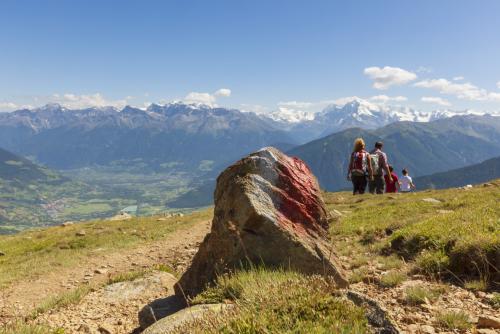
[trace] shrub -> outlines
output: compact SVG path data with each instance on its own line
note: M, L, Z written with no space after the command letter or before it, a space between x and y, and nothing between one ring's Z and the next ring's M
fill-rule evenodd
M459 330L465 330L471 327L469 316L465 312L461 311L445 311L440 313L436 315L437 324L445 328L452 330L458 329Z
M407 276L403 273L399 271L391 271L386 274L381 276L380 281L380 285L384 287L394 287L406 280Z
M467 289L473 290L476 291L486 291L488 287L488 282L484 279L478 279L480 280L475 280L469 281L464 283L464 287Z
M442 292L438 289L428 289L424 287L418 286L414 286L405 289L405 299L408 304L413 305L417 305L422 304L426 302L426 300L433 301L437 299Z
M428 250L430 251L425 251L420 254L416 259L416 269L427 274L438 274L446 270L449 266L450 261L449 258L443 250Z

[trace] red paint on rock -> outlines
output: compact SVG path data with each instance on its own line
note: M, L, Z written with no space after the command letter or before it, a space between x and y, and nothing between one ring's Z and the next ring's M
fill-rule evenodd
M291 158L283 154L278 162L279 178L277 186L280 190L278 195L280 199L278 204L279 218L279 222L284 226L294 226L294 230L298 233L303 234L324 234L328 227L326 219L327 215L324 208L320 195L320 190L316 179L306 164L300 159L295 157Z

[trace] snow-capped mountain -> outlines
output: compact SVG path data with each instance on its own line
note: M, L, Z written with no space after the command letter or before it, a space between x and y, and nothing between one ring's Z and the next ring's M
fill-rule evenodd
M355 99L343 105L332 105L319 112L312 114L307 113L259 115L249 112L197 104L171 103L163 105L153 104L143 109L128 106L120 110L112 107L104 107L73 110L54 104L31 110L24 109L8 113L0 113L0 142L2 147L23 155L35 157L39 161L55 168L73 168L96 164L106 164L121 159L156 159L160 165L164 162L177 162L195 169L202 160L229 161L253 150L268 145L287 147L303 143L349 128L375 129L396 121L427 122L452 116L475 113L471 111L459 112L444 110L427 113L404 107L380 106L361 99Z
M324 136L349 128L357 127L365 129L376 129L391 123L400 121L419 122L428 122L444 118L456 116L474 115L481 116L487 113L472 110L456 111L445 109L428 112L416 110L408 107L400 106L379 105L359 98L352 98L354 99L342 105L334 104L328 106L319 112L293 111L283 108L279 109L267 114L260 114L261 117L267 117L281 124L281 126L294 133L295 137L304 142Z

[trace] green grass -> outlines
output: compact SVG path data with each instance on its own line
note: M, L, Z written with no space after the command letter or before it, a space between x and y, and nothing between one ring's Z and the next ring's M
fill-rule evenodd
M70 305L77 304L93 289L87 285L83 285L71 290L63 293L59 295L50 297L44 301L38 306L34 309L32 313L31 318L35 318L39 315L52 310L56 310Z
M177 333L181 333L188 328L190 333L278 333L367 333L367 322L362 309L335 295L336 290L333 283L319 276L312 276L308 277L292 272L277 270L254 269L249 271L241 271L230 277L226 276L219 277L216 286L208 289L193 300L193 304L206 303L219 303L229 300L236 304L235 311L222 315L187 324L183 328L179 328Z
M407 288L404 290L405 300L408 304L413 305L418 305L428 302L426 301L433 302L442 294L443 290L435 288L431 289L420 286L413 286Z
M13 324L7 324L0 328L0 334L64 334L64 329L52 329L41 325L27 324L23 322L17 322Z
M0 288L20 278L27 279L55 270L76 266L83 260L101 252L104 253L137 246L159 240L177 230L188 229L193 225L212 217L212 210L205 210L181 217L173 217L163 221L157 221L157 217L144 217L123 221L92 221L85 223L80 223L65 227L54 227L24 231L15 235L0 236L0 248L6 255L0 257ZM82 237L76 236L76 232L84 230L86 235Z
M107 285L121 282L132 281L145 276L152 271L150 270L139 270L135 271L132 271L118 274L109 278L107 282Z
M404 262L397 256L393 255L389 256L381 256L377 257L377 261L380 265L380 269L385 270L389 270L396 269L400 268L404 266Z
M465 288L468 289L476 291L486 291L488 288L488 284L487 280L483 279L476 279L478 280L473 280L465 282L464 285Z
M399 271L393 270L395 271L390 271L387 273L381 276L380 281L380 285L383 287L394 287L400 284L407 279L407 278L406 274Z
M496 292L494 292L492 298L488 300L488 303L494 307L494 308L499 309L500 309L500 293Z
M348 193L325 193L325 201L329 210L336 209L344 214L331 224L331 234L337 249L341 255L352 257L350 249L364 248L364 252L381 254L377 259L381 269L390 270L405 263L396 259L403 258L418 271L434 276L447 277L461 282L480 279L485 279L489 288L498 289L494 282L500 282L500 274L496 268L500 268L498 253L500 252L500 206L498 202L500 195L500 180L492 181L493 186L487 187L477 186L467 191L458 189L432 190L403 195L361 196L353 196ZM363 260L354 258L351 264L353 268L360 266ZM439 204L424 202L423 198L434 198L440 200ZM447 214L440 214L438 210L447 210ZM356 246L348 245L356 242Z
M436 321L438 325L444 328L451 330L465 330L471 327L469 316L465 312L461 311L444 311L436 314Z
M90 203L86 202L88 203L83 203L67 208L63 211L62 215L68 216L75 215L86 215L101 212L108 212L112 210L114 210L113 209L110 204L106 203L94 203L90 202Z

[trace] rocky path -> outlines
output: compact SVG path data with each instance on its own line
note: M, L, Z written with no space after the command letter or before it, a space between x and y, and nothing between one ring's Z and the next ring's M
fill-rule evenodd
M411 274L411 264L406 263L397 268L386 269L369 253L365 253L367 263L361 266L366 273L360 282L349 285L350 289L359 292L376 301L385 309L401 330L403 334L429 334L442 333L446 334L459 333L490 334L500 333L500 309L492 303L494 294L480 291L472 291L446 282L434 281L425 276L418 274ZM456 329L452 330L440 323L440 315L448 313L461 314L465 315L470 328ZM418 303L411 303L408 299L408 291L413 289L421 289L427 291L434 291L434 298L429 297ZM388 273L396 271L407 273L403 280L393 286L381 285L382 277ZM354 268L361 268L352 258L342 256L341 260L346 270L352 274Z
M117 251L110 253L98 249L77 267L60 270L55 269L51 274L35 279L18 282L7 289L0 292L0 324L6 324L31 315L34 308L51 296L58 296L74 290L83 285L94 287L78 304L47 312L39 316L31 322L48 324L54 327L63 327L66 333L130 333L138 326L137 315L138 310L150 301L173 293L173 285L177 279L171 274L153 269L162 264L172 268L177 272L182 272L187 266L210 227L210 221L205 221L188 228L182 228L153 243L134 248ZM122 274L147 270L145 276L131 282L123 282L107 285L109 278Z

